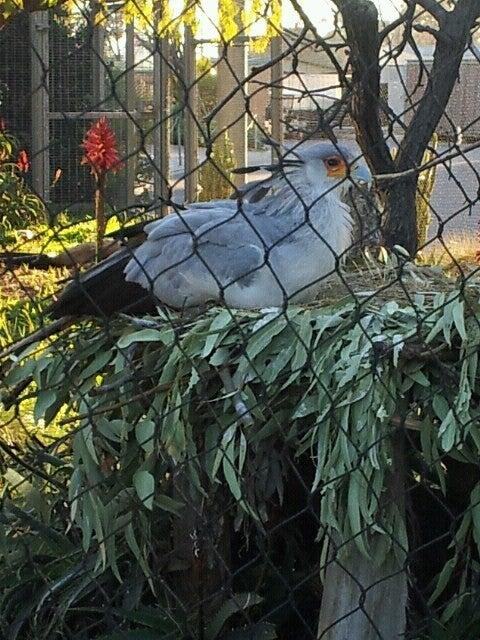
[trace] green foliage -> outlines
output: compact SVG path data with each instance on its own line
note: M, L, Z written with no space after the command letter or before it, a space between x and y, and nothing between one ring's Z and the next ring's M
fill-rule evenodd
M206 162L201 167L199 173L199 187L200 185L199 201L207 201L218 199L228 198L231 194L234 188L232 171L235 167L233 155L233 148L227 132L223 132L215 141L212 152Z
M354 537L360 550L378 564L392 548L392 539L409 549L404 521L393 501L381 500L392 465L391 430L398 415L421 426L421 454L440 487L445 487L445 469L439 461L447 453L465 461L479 459L479 409L469 400L478 393L479 307L480 284L472 278L462 290L446 279L433 287L428 270L405 271L403 284L411 293L402 299L395 288L387 300L363 291L340 301L282 310L234 311L216 308L191 321L167 314L136 321L117 320L106 333L94 325L78 325L38 354L25 354L5 377L6 390L31 377L36 388L34 418L72 432L72 456L64 449L60 488L47 494L47 501L68 494L70 530L67 539L78 546L71 559L63 557L46 581L55 594L46 602L39 583L28 583L36 609L47 619L54 600L65 619L72 620L71 607L86 607L92 619L95 596L86 578L94 575L106 590L131 589L135 566L145 588L122 622L132 637L155 637L157 624L184 629L188 621L156 592L152 627L142 618L141 607L152 606L147 586L154 590L159 571L155 559L172 555L171 533L186 505L174 488L179 468L185 473L185 491L194 505L207 501L220 509L225 499L234 504L236 530L268 524L272 504L282 505L289 476L287 460L295 460L298 468L313 464L308 489L321 498L316 514L321 532L337 532L344 538ZM479 485L472 491L471 508L458 523L451 559L438 579L432 602L441 595L471 538L480 546ZM246 594L255 612L271 611L274 589L250 576L237 592ZM209 622L210 637L243 637L235 625L235 605L227 601ZM28 542L15 516L0 527L11 555ZM83 582L67 583L83 552L90 563ZM435 358L423 357L430 350L448 362L449 387ZM19 576L26 566L0 564L0 579L11 580L12 565ZM63 535L64 527L52 520L48 529ZM15 581L11 591L17 600L23 584ZM237 392L224 382L227 366ZM0 605L6 619L12 620L6 602ZM114 617L122 609L113 596ZM98 627L104 639L117 637ZM468 572L460 582L468 592ZM11 496L14 507L26 498ZM446 617L454 615L455 608L445 610Z
M15 139L0 130L0 246L6 242L6 238L12 229L22 229L45 219L45 208L43 202L27 188L18 168L13 159L16 147Z
M44 271L24 267L13 272L7 271L3 273L0 288L1 301L0 306L0 348L5 347L35 330L42 320L42 314L51 296L57 291L59 280L68 276L67 268L54 268ZM32 238L22 239L16 230L11 230L5 239L5 249L16 251L20 245L23 252L35 253L60 253L69 247L95 239L95 226L93 220L73 224L66 213L58 215L56 227L51 228L44 224L36 224L32 229ZM108 230L112 231L118 227L118 222L110 218Z
M414 640L477 640L480 636L480 619L478 607L478 595L473 592L464 594L453 602L455 606L450 608L450 613L448 610L441 620L433 620L430 629Z
M211 60L209 58L200 56L197 61L198 93L199 113L202 118L206 117L213 109L216 105L217 85L217 75L214 71Z

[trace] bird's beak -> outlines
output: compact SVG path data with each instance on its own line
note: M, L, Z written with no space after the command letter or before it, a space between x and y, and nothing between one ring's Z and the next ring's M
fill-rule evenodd
M282 171L286 168L293 167L297 167L304 163L301 159L292 158L283 158L278 162L273 164L253 165L252 166L235 168L231 171L234 174L245 174L252 173L263 170L264 171L268 171L272 173L277 173Z
M363 163L356 166L352 177L355 183L362 186L371 187L373 181L373 177L367 165Z

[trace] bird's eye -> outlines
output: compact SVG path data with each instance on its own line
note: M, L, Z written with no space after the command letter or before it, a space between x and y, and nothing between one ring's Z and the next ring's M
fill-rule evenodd
M333 158L328 158L326 161L327 166L333 168L339 167L342 163L342 162L340 158L332 157Z
M347 172L347 166L344 160L339 156L330 156L325 159L324 162L328 178L329 177L337 179L346 177Z

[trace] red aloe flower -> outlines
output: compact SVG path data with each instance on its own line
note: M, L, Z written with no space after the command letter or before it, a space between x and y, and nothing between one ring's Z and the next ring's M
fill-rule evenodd
M88 164L96 176L100 177L110 171L117 172L121 165L118 153L116 136L104 116L90 127L85 136L82 146L85 154L82 160L82 164Z
M5 119L2 117L0 117L0 133L4 133L5 132L7 127Z
M29 171L30 167L30 163L27 152L25 150L21 150L19 154L16 164L17 167L21 172L26 173Z

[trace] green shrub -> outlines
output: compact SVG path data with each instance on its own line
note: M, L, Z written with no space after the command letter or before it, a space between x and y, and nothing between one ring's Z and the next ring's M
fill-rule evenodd
M205 163L201 167L199 171L199 183L200 191L198 201L207 201L218 199L228 198L234 189L232 171L235 167L233 156L233 146L226 131L214 142L212 153Z
M26 185L22 175L22 171L14 160L14 155L16 151L16 143L13 137L0 130L0 244L5 244L13 229L22 229L45 220L46 212L44 204ZM23 170L28 170L28 160L25 156Z
M464 288L433 270L405 269L399 285L397 268L381 272L377 281L369 274L353 275L344 291L327 291L324 300L308 307L257 311L237 311L215 308L189 322L175 315L110 323L108 333L94 323L75 326L34 357L26 355L7 373L5 389L32 378L36 385L34 416L38 420L72 430L72 453L65 449L65 438L28 454L39 462L34 468L59 479L58 486L35 484L36 475L14 467L49 505L27 511L26 498L11 487L9 471L4 480L8 490L1 529L11 562L0 559L0 580L9 587L9 597L0 602L0 620L22 630L21 638L69 637L64 630L74 628L82 638L114 638L112 629L155 637L187 637L186 626L200 624L193 609L177 607L164 585L175 579L174 531L191 533L184 503L198 505L208 523L208 536L232 522L241 547L248 548L250 536L268 548L272 513L285 519L286 555L278 541L246 569L231 572L233 594L247 594L254 626L272 611L284 612L289 596L287 575L294 575L297 585L312 572L312 562L320 563L320 544L304 550L298 538L306 532L285 512L291 460L305 476L306 492L316 499L314 535L334 531L356 542L363 554L371 554L372 536L379 543L374 556L379 564L397 539L406 550L409 543L403 517L394 501L379 501L392 467L391 432L398 413L422 432L417 454L437 487L445 487L447 476L441 457L451 455L464 462L479 459L478 407L468 399L478 395L478 353L480 334L477 312L470 302L478 300L480 284L471 277ZM440 596L456 566L465 571L462 594L472 586L466 552L480 540L479 523L468 509L455 523L455 547L431 598ZM228 601L206 616L204 638L226 637L237 621ZM319 595L310 587L301 598L314 618ZM479 504L480 484L464 496L472 507ZM240 391L232 392L221 373L228 368ZM438 361L444 359L449 372L448 388ZM243 636L273 638L276 631L269 626L263 635ZM239 418L239 405L247 411L246 422ZM49 521L41 520L41 509L51 516ZM372 286L382 293L372 298ZM23 610L21 600L33 603Z

